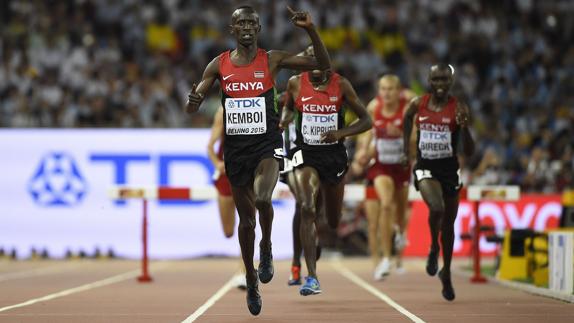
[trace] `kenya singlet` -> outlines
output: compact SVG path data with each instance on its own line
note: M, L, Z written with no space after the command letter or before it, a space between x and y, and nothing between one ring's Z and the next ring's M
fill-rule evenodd
M457 151L459 132L455 117L457 104L457 100L454 96L449 97L447 104L441 111L432 111L428 107L432 95L428 94L423 96L420 103L416 120L417 128L417 164L416 168L427 169L437 172L456 172L459 166L457 156Z
M343 99L339 84L340 80L340 76L336 73L332 73L329 81L325 90L315 90L309 79L309 72L301 73L299 95L295 100L296 113L295 118L295 122L297 133L296 145L304 150L311 148L321 150L332 150L342 147L344 148L342 139L336 143L324 143L320 141L321 135L332 130L338 130L344 126L344 111L342 108L342 103Z
M403 115L407 102L405 99L401 98L399 102L399 107L393 116L387 117L382 114L384 103L380 97L377 97L377 104L374 110L373 126L376 154L376 162L382 164L400 164L403 154ZM400 131L396 134L389 133L387 129L392 126L396 127Z
M221 101L224 111L224 127L225 131L224 152L227 173L232 185L238 186L247 184L248 179L253 176L253 172L259 161L265 158L273 157L275 149L281 148L282 144L281 132L278 127L279 117L275 99L275 92L274 81L268 66L268 57L266 51L262 49L258 49L255 59L249 64L241 66L233 65L229 50L219 55L220 86L222 90Z

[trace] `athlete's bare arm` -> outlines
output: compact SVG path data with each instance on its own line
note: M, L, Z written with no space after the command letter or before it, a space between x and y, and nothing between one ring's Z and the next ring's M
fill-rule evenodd
M369 129L371 130L366 131L358 136L356 150L360 157L366 157L370 158L374 157L374 146L371 144L373 140L373 129ZM374 112L375 108L377 104L377 100L373 99L368 103L367 107L367 111L373 120L375 119Z
M345 105L353 111L359 119L349 126L335 131L328 131L321 136L321 141L328 143L336 142L343 138L361 133L368 130L372 127L372 120L363 104L358 97L350 82L346 78L342 77L340 79L340 87Z
M224 108L220 107L215 115L207 148L208 156L216 168L221 174L225 173L224 161L220 159L214 149L214 144L222 137L223 131L223 109Z
M473 156L475 149L475 144L469 129L470 119L470 111L466 103L459 101L456 108L456 122L460 128L460 132L462 140L463 146L463 150L464 154L468 157Z
M410 150L411 148L409 144L410 142L413 129L414 118L418 111L418 107L420 104L421 97L417 97L412 99L409 104L404 115L403 124L403 142L405 143L403 146L404 151L403 162L404 167L409 165Z
M279 128L283 129L287 129L289 125L292 121L294 117L294 106L295 98L297 98L299 92L300 80L300 75L296 75L291 77L288 82L287 86L285 103L283 107L281 119L279 124Z
M184 110L188 113L193 113L199 110L200 105L204 98L206 93L207 93L219 75L219 57L216 57L208 64L203 74L202 79L198 85L194 83L190 92L188 96L188 101Z
M314 25L308 12L294 12L291 8L287 7L292 16L291 20L295 26L300 27L306 30L311 40L314 52L314 56L300 55L278 50L269 51L269 55L271 72L275 75L279 69L283 68L306 71L311 70L326 70L331 68L329 55Z

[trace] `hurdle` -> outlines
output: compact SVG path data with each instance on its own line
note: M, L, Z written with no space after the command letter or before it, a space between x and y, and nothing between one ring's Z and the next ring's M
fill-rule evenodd
M140 187L116 186L109 189L109 198L116 200L137 199L142 200L142 256L141 260L142 274L136 279L140 282L145 283L153 281L148 269L149 258L148 253L148 200L175 200L206 201L216 199L217 191L214 186L191 187L176 187L160 186ZM475 225L472 237L473 270L474 274L470 281L477 283L487 282L485 278L481 276L479 244L480 234L480 221L478 212L481 201L489 200L500 201L514 201L520 199L520 188L516 186L488 186L474 185L468 187L466 199L474 203L474 215ZM349 202L362 202L369 196L376 196L373 187L367 187L361 184L345 184L344 201ZM294 199L288 188L278 187L273 191L272 200ZM410 185L408 197L409 201L422 200L420 193ZM464 193L460 197L464 200Z
M479 246L481 230L479 211L481 201L517 201L520 197L520 186L495 186L473 185L468 187L466 200L473 203L475 224L472 236L472 245L471 249L473 260L473 275L470 280L474 283L483 283L487 282L486 278L482 276L480 264L481 260Z

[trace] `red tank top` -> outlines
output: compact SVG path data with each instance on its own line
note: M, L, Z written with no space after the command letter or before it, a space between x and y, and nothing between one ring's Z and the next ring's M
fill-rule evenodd
M446 105L441 111L433 111L428 108L431 97L429 93L422 97L418 110L416 121L418 132L417 145L419 159L426 159L431 160L452 158L456 158L457 141L458 137L454 135L457 128L455 116L457 104L457 99L451 95Z
M222 90L228 96L237 98L254 97L259 96L274 87L274 81L269 69L267 52L259 48L255 58L250 64L241 66L234 65L231 60L230 51L227 51L220 54L219 59L220 82Z
M343 98L340 88L340 78L339 74L332 72L327 88L323 90L315 90L309 79L309 72L301 73L299 96L295 100L295 105L301 116L297 121L297 145L311 145L315 146L322 145L334 145L320 142L321 135L327 131L340 129L343 125L344 121L342 107Z
M377 104L374 110L374 115L373 128L375 136L376 160L382 164L399 164L403 155L403 136L402 132L403 128L403 116L407 103L405 99L401 97L399 100L399 107L394 115L387 117L383 116L382 112L384 105L384 101L379 97L377 97ZM392 129L395 128L396 134Z

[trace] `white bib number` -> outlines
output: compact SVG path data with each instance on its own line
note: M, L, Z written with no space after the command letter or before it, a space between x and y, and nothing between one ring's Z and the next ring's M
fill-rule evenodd
M420 132L419 149L421 153L421 157L425 159L439 159L448 158L453 156L452 144L451 139L451 132L436 131L422 130Z
M302 118L302 122L301 131L303 138L305 144L312 145L331 145L337 143L325 143L321 142L321 135L329 131L334 130L338 130L337 113L325 114L303 113Z
M400 163L403 155L403 138L395 138L391 139L381 138L376 138L376 147L378 155L378 159L381 163L386 164L396 164Z
M253 97L249 98L228 98L225 100L226 126L226 135L256 135L266 133L266 105L264 97Z

